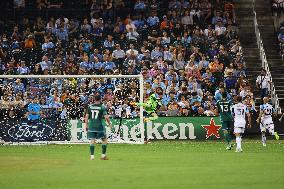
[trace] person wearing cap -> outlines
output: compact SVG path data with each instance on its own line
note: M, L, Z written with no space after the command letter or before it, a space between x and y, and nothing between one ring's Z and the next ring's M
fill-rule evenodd
M171 30L173 27L173 23L172 22L168 20L166 15L164 15L163 18L163 20L160 25L160 30Z

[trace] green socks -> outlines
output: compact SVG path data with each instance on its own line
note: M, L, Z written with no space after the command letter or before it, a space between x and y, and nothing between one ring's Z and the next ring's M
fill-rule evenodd
M107 146L107 144L102 144L102 154L106 154Z
M90 144L90 151L91 155L95 155L94 154L95 147L94 144Z
M229 133L224 133L224 137L225 141L229 144L231 141L231 137Z

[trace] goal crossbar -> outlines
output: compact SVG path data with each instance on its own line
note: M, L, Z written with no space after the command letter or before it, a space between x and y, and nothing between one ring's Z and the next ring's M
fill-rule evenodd
M141 75L0 75L0 79L3 79L8 78L6 79L15 78L27 78L25 79L34 78L53 78L63 78L61 79L68 78L143 78L143 76Z

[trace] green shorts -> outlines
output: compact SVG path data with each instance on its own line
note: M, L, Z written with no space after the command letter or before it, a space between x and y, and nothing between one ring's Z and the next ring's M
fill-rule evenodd
M231 121L221 121L222 126L222 130L230 130L233 124L233 122Z
M95 131L89 131L88 134L88 139L92 140L93 139L105 139L106 137L106 133L102 131L101 132Z

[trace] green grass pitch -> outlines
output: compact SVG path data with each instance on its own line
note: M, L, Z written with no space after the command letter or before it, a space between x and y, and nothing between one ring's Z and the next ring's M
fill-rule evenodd
M267 147L262 147L260 141L252 140L244 140L243 145L244 153L235 153L234 150L230 151L225 150L224 143L220 142L176 141L158 141L146 145L112 144L108 145L108 151L109 161L105 161L99 160L101 149L101 145L96 145L95 154L96 159L92 161L89 158L89 145L56 145L34 146L0 146L0 188L3 189L181 189L185 188L210 189L214 188L223 189L238 189L255 188L260 189L275 188L284 189L284 146L283 141L278 142L274 141L268 141Z

